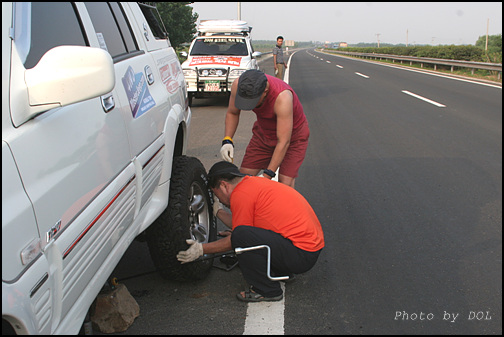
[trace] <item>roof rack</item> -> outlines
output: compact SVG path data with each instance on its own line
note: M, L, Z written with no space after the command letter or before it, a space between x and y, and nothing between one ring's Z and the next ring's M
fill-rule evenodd
M252 28L245 21L237 20L202 20L198 27L198 36L207 35L213 33L239 33L245 36L251 32Z

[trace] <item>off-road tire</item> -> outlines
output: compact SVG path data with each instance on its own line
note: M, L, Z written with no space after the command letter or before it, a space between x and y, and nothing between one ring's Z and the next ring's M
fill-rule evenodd
M185 239L196 239L200 242L210 242L216 240L216 220L213 215L212 209L213 199L208 186L206 170L200 161L193 157L181 156L174 159L170 187L170 194L168 206L155 222L147 229L146 235L151 257L159 273L165 278L178 281L197 280L204 279L208 274L213 264L213 259L197 262L182 264L175 258L179 251L189 249ZM198 233L194 234L194 224L198 216L191 211L191 203L194 203L194 194L202 195L205 205L201 215L205 223L207 221L208 233L204 233L204 237Z

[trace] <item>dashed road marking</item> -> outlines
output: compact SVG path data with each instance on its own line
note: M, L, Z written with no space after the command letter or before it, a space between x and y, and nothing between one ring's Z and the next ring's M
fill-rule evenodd
M369 78L369 76L362 74L358 72L355 72L356 75L366 78Z
M438 107L445 107L447 106L440 103L434 101L424 97L410 92L405 90L402 90L402 92L406 94L414 97L429 103L434 105Z

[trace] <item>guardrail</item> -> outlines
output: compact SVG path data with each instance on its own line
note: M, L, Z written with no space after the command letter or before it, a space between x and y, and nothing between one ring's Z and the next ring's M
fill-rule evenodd
M321 49L322 51L332 53L374 59L389 59L393 61L400 61L401 65L405 61L410 63L411 66L414 63L420 63L422 69L425 64L434 64L434 70L437 70L438 65L451 66L451 72L453 72L455 67L469 68L473 70L470 72L474 75L475 69L489 70L498 72L498 79L501 79L502 69L502 64L480 62L476 62L453 60L429 58L394 55L385 54L365 53L348 52L327 50Z

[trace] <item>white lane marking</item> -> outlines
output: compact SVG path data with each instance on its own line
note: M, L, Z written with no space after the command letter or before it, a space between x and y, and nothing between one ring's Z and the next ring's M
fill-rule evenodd
M402 92L409 95L424 101L434 105L438 107L446 107L446 106L442 104L426 98L422 96L415 94L405 90L402 90Z
M248 304L247 315L245 322L245 327L243 335L284 335L284 315L285 287L285 282L280 282L284 294L284 298L280 301L274 302L264 302L250 303Z
M325 62L330 64L332 62L329 61L327 61Z
M337 65L335 66L341 69L343 69L343 66L339 65Z
M475 84L491 87L497 88L502 90L502 86L479 82L473 80L465 79L454 77L448 75L436 74L433 73L420 70L413 69L396 66L387 64L377 63L371 62L367 60L357 59L353 59L353 60L362 62L371 63L381 66L390 67L396 69L402 70L419 73L426 75L434 76L448 79L460 81ZM349 58L344 56L334 55L338 57Z
M292 56L296 54L298 52L296 51L290 55L287 64L287 69L285 70L284 77L284 82L289 83L289 71L290 69ZM278 174L277 175L278 177Z
M365 78L369 78L369 76L356 72L354 73L360 76Z

